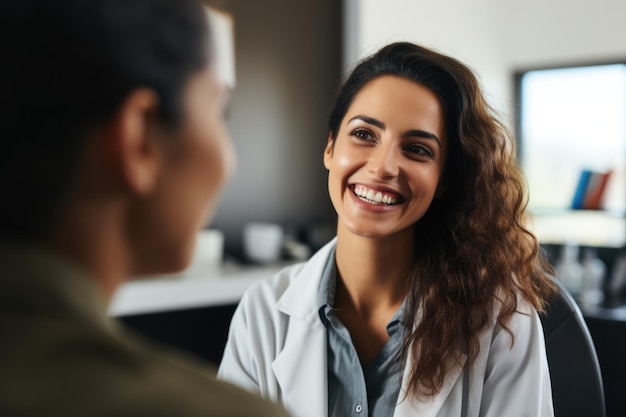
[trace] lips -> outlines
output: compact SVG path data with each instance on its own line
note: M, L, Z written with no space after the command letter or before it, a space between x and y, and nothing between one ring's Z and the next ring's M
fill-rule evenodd
M385 190L378 190L359 184L357 184L351 187L352 192L361 200L370 204L379 205L387 205L389 206L401 203L404 199L400 194Z

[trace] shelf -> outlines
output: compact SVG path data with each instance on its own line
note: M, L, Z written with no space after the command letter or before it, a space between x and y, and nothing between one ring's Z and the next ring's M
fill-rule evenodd
M623 247L626 243L626 217L623 211L583 210L534 209L529 211L530 217L528 225L537 237L540 243L551 244L560 244L571 242L584 246L607 247Z

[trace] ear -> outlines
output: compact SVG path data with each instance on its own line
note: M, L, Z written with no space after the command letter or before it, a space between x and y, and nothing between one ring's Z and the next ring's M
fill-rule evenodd
M146 88L141 88L133 91L125 98L109 124L109 133L106 145L112 165L117 171L119 178L134 195L145 195L149 193L155 188L161 163L161 151L155 138L156 130L156 121L155 116L158 109L158 99L155 92Z
M327 144L324 151L324 165L327 170L331 168L330 167L332 160L334 148L334 141L332 137L332 133L329 133L328 139L327 140Z

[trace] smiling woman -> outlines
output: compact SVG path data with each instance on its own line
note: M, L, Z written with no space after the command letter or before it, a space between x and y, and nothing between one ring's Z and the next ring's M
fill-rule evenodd
M544 274L551 269L539 253L536 239L522 226L525 213L523 181L515 160L514 143L486 104L474 75L459 61L410 43L391 44L358 64L340 91L330 118L328 140L323 156L330 197L338 216L337 237L305 264L291 267L248 290L234 316L219 376L284 404L296 417L364 415L371 416L553 416L551 387L539 314L554 288Z

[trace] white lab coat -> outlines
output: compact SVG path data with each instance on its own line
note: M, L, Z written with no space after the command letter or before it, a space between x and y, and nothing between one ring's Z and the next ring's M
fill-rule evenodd
M228 340L219 370L219 377L282 404L296 417L323 417L328 415L327 394L327 336L326 329L320 319L317 296L323 270L335 241L331 241L307 262L286 268L270 280L257 283L245 293L233 317ZM536 311L521 299L518 308L524 314L515 313L509 325L516 337L512 348L510 335L495 322L480 336L480 352L472 367L463 359L463 367L447 374L441 391L426 401L419 401L404 397L402 389L393 417L553 417L551 388L542 328ZM409 360L403 376L408 375Z

